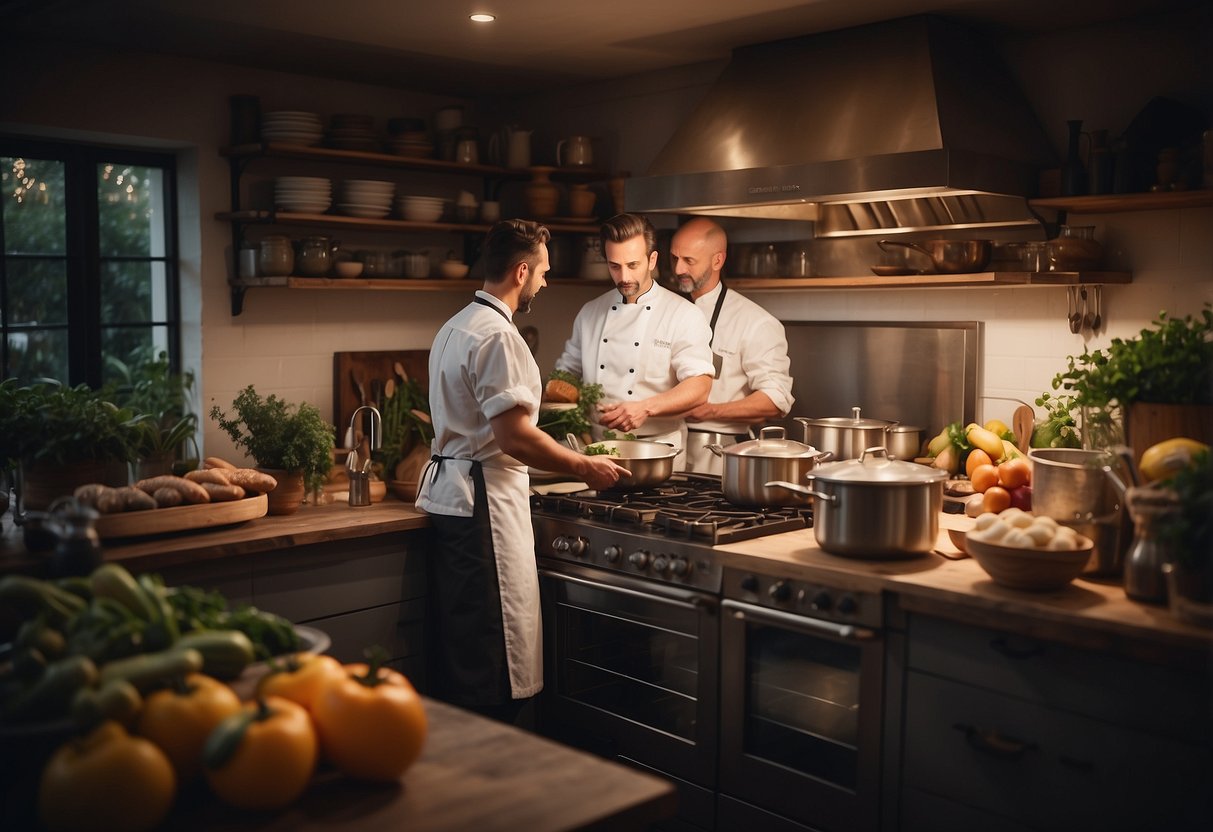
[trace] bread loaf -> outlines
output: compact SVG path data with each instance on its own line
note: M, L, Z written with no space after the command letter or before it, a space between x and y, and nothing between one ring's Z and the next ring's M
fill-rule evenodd
M545 386L544 400L549 401L567 403L576 403L579 399L579 391L577 387L569 382L557 379L550 379Z

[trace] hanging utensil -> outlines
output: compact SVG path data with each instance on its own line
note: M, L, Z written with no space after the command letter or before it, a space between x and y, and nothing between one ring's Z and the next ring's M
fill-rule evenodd
M1089 331L1092 327L1093 317L1090 304L1088 302L1088 291L1086 286L1080 286L1080 296L1082 304L1082 312L1080 329Z
M1102 285L1096 285L1092 287L1092 293L1094 301L1094 314L1092 322L1092 329L1093 333L1098 333L1101 328L1103 322L1101 313L1102 307Z
M1078 291L1076 286L1071 285L1067 287L1067 317L1071 333L1077 334L1080 330L1080 326L1082 319L1078 305Z

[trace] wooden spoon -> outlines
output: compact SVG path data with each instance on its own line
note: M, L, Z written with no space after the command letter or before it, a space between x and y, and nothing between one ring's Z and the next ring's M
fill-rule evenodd
M394 369L397 374L401 378L402 382L406 383L410 380L400 360L394 363Z
M1015 439L1015 445L1022 452L1027 454L1034 425L1034 409L1027 405L1019 405L1013 413L1011 429Z

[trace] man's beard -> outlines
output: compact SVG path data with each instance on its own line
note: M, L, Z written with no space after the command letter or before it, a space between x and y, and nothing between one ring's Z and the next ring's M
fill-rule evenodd
M685 275L676 275L676 280L679 292L689 296L700 290L705 285L711 274L710 268L706 268L701 275L697 276L688 271Z

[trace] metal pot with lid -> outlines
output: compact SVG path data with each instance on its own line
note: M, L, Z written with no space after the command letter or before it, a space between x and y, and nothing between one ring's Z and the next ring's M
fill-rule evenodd
M804 425L804 443L832 454L836 460L857 459L866 448L887 447L888 430L899 422L861 417L861 408L855 405L852 409L852 418L837 417L821 418L796 417L795 421Z
M723 459L722 484L725 498L735 505L767 507L810 505L812 500L810 495L784 489L766 487L770 480L802 480L818 463L828 460L832 456L803 443L788 439L782 425L761 428L759 438L724 447L718 444L705 445L710 452Z
M779 481L765 483L769 487L780 487L815 497L813 524L814 536L823 550L842 556L884 559L919 556L930 552L936 545L946 472L920 464L891 459L883 446L864 449L858 459L825 464L807 474L810 487Z

